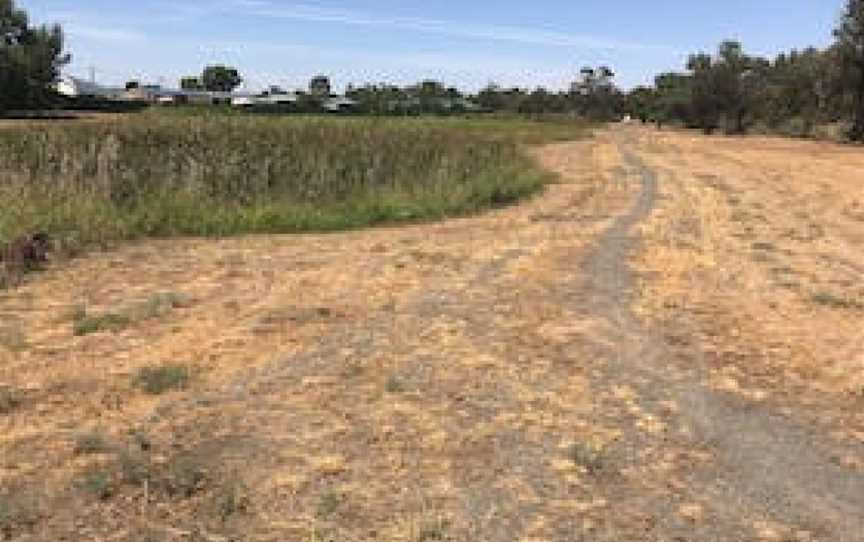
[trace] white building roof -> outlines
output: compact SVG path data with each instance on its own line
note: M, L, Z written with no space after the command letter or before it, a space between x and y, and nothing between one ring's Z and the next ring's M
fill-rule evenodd
M115 97L120 95L125 89L103 86L99 84L70 76L63 76L55 85L55 90L61 94L70 97L79 97L83 96L96 97Z

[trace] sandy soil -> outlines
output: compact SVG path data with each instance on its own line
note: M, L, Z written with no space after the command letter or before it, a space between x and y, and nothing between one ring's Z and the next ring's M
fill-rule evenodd
M864 361L855 343L864 317L861 275L864 197L859 179L864 153L857 149L772 139L721 139L619 126L588 140L539 148L538 158L562 179L534 201L474 218L345 234L146 242L56 265L0 300L0 535L17 540L507 541L640 540L859 540L864 528ZM72 314L128 311L166 291L184 299L173 308L110 331L75 337ZM134 385L139 369L167 362L192 368L189 386L154 397Z

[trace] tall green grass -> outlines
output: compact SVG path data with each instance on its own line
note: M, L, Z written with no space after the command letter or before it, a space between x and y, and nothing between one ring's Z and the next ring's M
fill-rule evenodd
M32 231L45 231L78 244L150 236L198 235L221 236L242 233L273 233L354 228L390 221L435 219L513 202L540 189L549 178L525 154L523 143L576 137L583 128L572 123L556 125L517 121L358 119L295 117L190 116L145 114L114 122L22 125L0 130L0 243Z

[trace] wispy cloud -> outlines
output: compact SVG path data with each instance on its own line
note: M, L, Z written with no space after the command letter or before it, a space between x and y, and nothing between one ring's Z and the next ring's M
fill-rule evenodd
M267 0L226 0L215 9L240 11L249 15L262 17L288 19L300 21L334 23L356 26L376 26L480 40L513 42L531 45L611 51L645 51L650 50L671 52L672 48L661 45L638 43L556 31L547 29L516 26L467 23L428 18L387 16L351 10L330 8L302 3L287 5L278 5Z
M110 43L127 43L142 42L147 39L146 34L138 30L120 24L116 21L69 11L51 11L50 19L61 24L67 36L74 38L82 38L94 41Z

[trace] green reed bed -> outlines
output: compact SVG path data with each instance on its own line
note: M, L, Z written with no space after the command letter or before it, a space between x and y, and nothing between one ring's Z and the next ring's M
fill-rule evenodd
M45 231L78 244L150 236L198 235L217 236L245 233L274 233L355 228L389 221L434 219L509 203L538 191L549 177L526 156L518 134L528 126L535 135L544 129L530 123L520 127L504 121L471 121L407 119L345 119L298 117L189 116L144 114L117 121L47 125L22 125L0 130L0 243L32 231Z

